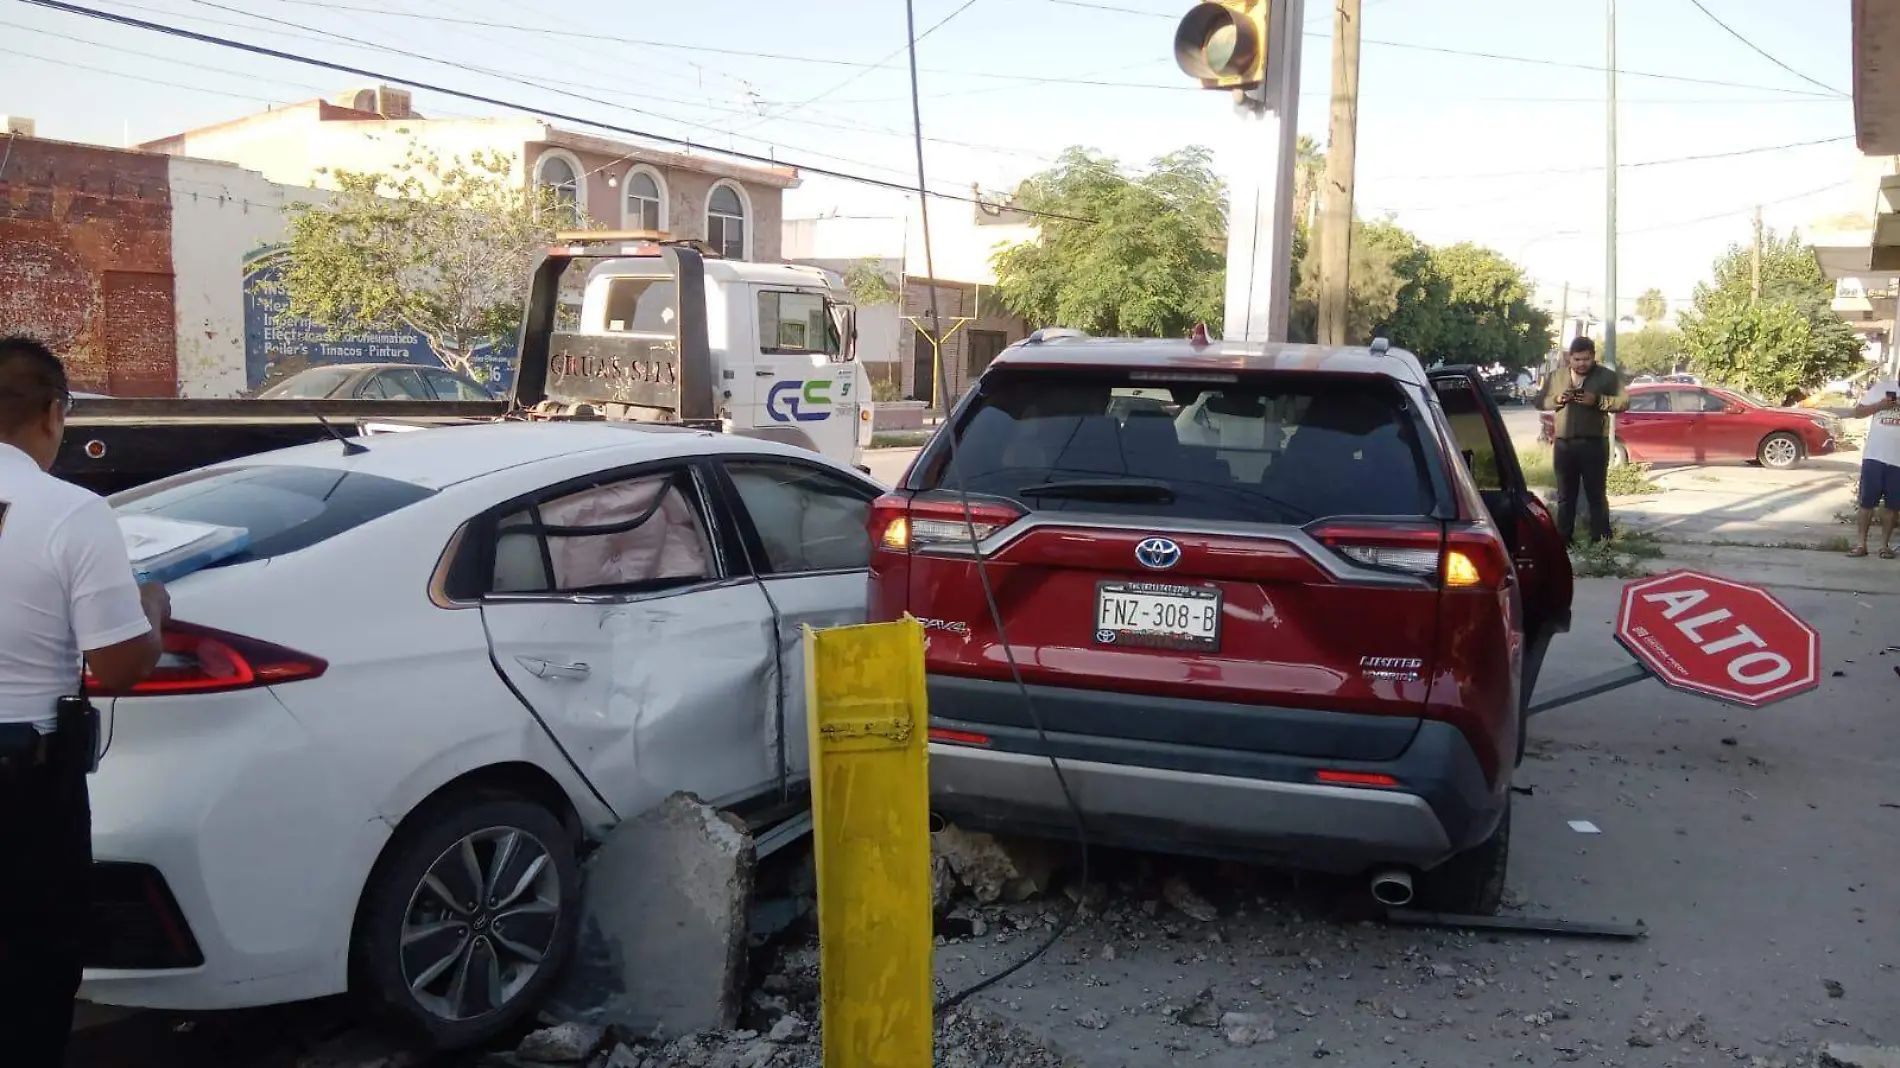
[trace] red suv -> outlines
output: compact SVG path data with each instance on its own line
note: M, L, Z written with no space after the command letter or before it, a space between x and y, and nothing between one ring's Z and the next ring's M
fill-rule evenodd
M1523 709L1551 635L1569 626L1570 563L1546 509L1525 487L1501 417L1475 368L1424 371L1413 355L1394 349L1063 338L1022 342L1003 352L916 460L899 488L873 506L872 620L917 616L926 626L932 807L962 825L1053 836L1072 835L1075 821L1050 763L1058 759L1093 842L1370 874L1379 900L1465 913L1495 911L1502 891L1509 836L1510 778L1523 753Z

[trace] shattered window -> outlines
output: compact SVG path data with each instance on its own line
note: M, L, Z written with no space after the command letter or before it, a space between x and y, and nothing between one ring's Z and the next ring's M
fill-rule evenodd
M776 574L869 568L868 501L863 490L841 478L799 464L761 462L729 463L728 471L764 545L771 570Z
M642 477L595 487L547 501L504 518L497 527L493 591L507 593L571 591L606 588L663 587L713 577L713 554L702 517L687 497L683 472Z

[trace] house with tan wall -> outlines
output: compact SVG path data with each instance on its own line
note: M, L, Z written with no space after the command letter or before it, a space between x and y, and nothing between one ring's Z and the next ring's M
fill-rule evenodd
M511 158L514 177L552 188L595 227L611 229L660 229L675 237L704 240L727 258L769 262L781 260L782 192L800 184L796 169L780 167L756 167L561 129L537 118L428 118L414 112L407 91L382 87L348 91L331 100L312 100L181 133L138 146L146 151L230 162L259 173L270 182L334 190L336 171L390 172L416 150L446 160L492 151Z
M941 211L932 214L932 256L924 257L920 217L838 215L788 220L785 226L785 258L843 272L854 263L872 262L902 297L896 303L877 309L859 309L859 356L874 382L884 382L900 396L937 407L935 385L939 374L948 381L948 398L960 398L1000 351L1029 335L1032 325L1007 310L996 296L992 257L1002 249L1036 239L1036 228L1021 212L980 203L969 212ZM929 324L933 290L942 342L934 350L918 324ZM890 319L890 329L867 330L867 324L881 325Z

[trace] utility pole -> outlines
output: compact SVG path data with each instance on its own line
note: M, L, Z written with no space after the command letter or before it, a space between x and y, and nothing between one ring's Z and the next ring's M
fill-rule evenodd
M1270 6L1265 83L1241 93L1235 108L1239 122L1231 154L1230 188L1223 338L1250 342L1285 341L1287 331L1293 228L1294 171L1297 154L1297 118L1304 0L1283 0Z
M1568 332L1569 319L1568 310L1570 291L1570 282L1566 279L1562 285L1562 294L1560 306L1558 346L1560 350L1567 348L1569 338L1565 336Z
M1359 80L1361 0L1335 0L1336 9L1332 59L1332 80L1329 140L1325 168L1320 245L1321 280L1319 293L1316 341L1324 346L1347 344L1350 283L1350 246L1353 227L1357 113Z
M1751 307L1759 303L1761 292L1761 274L1763 243L1763 223L1761 206L1757 205L1754 211L1753 222L1753 238L1751 260Z
M1607 90L1606 231L1606 282L1603 362L1614 371L1616 367L1616 330L1618 314L1617 249L1618 167L1616 25L1616 0L1607 0L1606 51ZM1613 415L1608 420L1608 446L1612 460L1616 454L1616 421Z
M1612 368L1616 366L1616 328L1618 315L1617 246L1618 212L1618 167L1616 21L1616 0L1607 0L1606 51L1607 86L1606 203L1605 236L1606 258L1603 362Z

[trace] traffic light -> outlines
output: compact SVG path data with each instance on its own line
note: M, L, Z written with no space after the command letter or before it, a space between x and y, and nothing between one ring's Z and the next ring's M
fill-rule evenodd
M1249 89L1265 82L1270 0L1202 0L1185 15L1178 26L1174 43L1175 57L1180 68L1208 89Z

